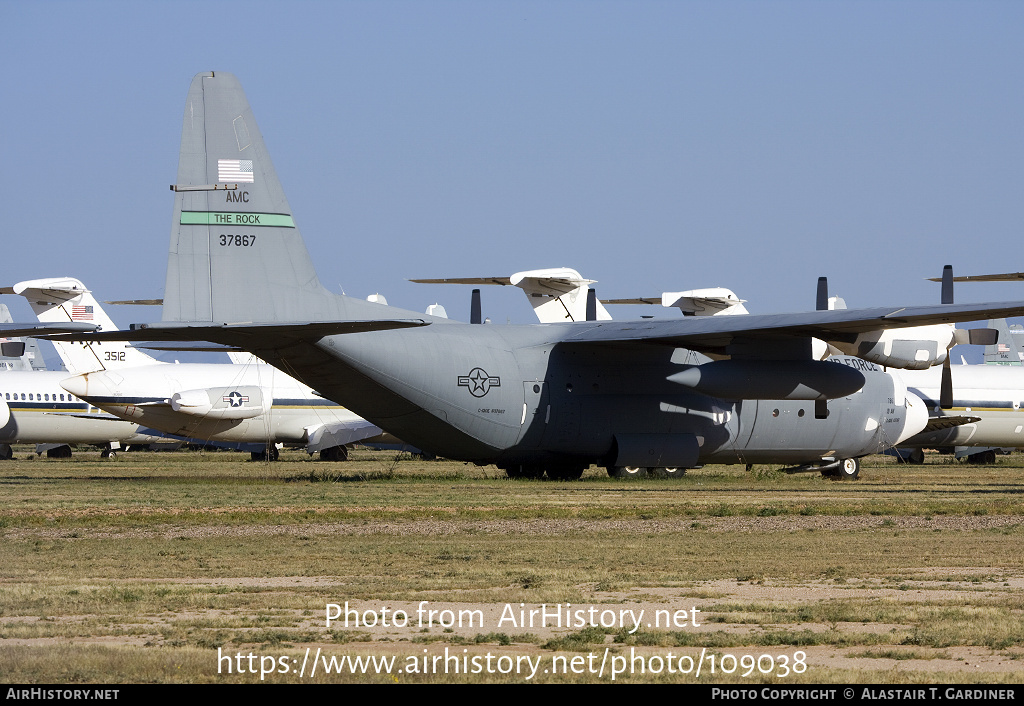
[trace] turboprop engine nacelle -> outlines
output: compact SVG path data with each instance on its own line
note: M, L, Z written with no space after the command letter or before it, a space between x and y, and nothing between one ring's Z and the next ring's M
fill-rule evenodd
M837 363L807 360L795 361L763 360L723 360L690 367L668 377L670 381L683 385L703 394L724 399L758 399L803 400L833 399L850 395L861 389L866 381L863 373L851 367Z
M991 345L998 334L992 329L956 330L951 323L901 329L894 329L875 331L859 334L851 343L831 339L827 342L844 353L856 356L883 366L914 370L926 369L944 362L951 347L958 344Z
M269 411L269 399L258 386L242 386L240 387L224 387L189 390L174 394L170 399L171 408L175 411L199 417L219 419L238 420L247 419L259 416Z

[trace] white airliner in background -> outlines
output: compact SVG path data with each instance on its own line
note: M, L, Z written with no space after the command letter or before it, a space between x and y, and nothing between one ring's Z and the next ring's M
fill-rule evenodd
M29 443L37 445L37 454L46 451L50 457L66 457L71 455L71 445L93 445L102 448L104 456L112 456L124 444L146 444L165 439L139 432L139 426L103 412L75 398L59 385L68 376L63 371L47 372L34 340L0 336L0 460L13 458L12 443ZM22 327L13 323L6 305L0 303L0 323L8 330Z
M7 370L0 373L0 459L10 459L13 454L10 444L21 443L38 444L37 451L46 450L49 457L67 457L71 455L71 445L94 445L102 448L104 457L111 456L123 446L167 441L162 437L140 432L139 424L123 420L99 410L66 392L60 383L68 377L66 372Z
M53 341L69 374L61 374L63 389L120 418L178 436L205 441L246 443L269 450L271 459L277 456L276 445L303 446L309 454L319 451L322 460L344 460L347 456L346 444L381 436L381 430L343 407L320 396L288 375L246 354L242 364L175 364L160 362L139 349L122 342L88 344ZM41 322L86 322L98 325L104 332L118 330L91 293L79 280L71 278L49 278L21 282L0 292L19 294L27 299ZM254 458L262 458L266 451L252 451Z

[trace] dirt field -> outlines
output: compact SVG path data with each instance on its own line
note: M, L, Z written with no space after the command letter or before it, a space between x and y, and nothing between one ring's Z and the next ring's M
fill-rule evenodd
M229 453L128 453L111 462L85 450L66 460L35 458L26 447L0 467L0 673L9 682L405 682L642 681L758 683L765 682L1020 682L1024 676L1024 577L1019 548L1024 531L1024 458L1001 456L996 466L963 465L931 453L924 466L906 466L884 456L868 459L859 482L841 483L810 475L788 476L770 468L706 467L674 480L617 481L594 467L578 483L506 479L495 469L357 450L348 463L324 464L293 451L272 465Z

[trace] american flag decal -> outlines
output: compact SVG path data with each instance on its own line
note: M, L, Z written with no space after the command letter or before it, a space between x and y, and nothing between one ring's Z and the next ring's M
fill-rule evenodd
M90 305L72 305L72 321L89 321L93 320L93 307Z
M254 183L253 160L236 160L222 159L218 161L218 182L231 182Z
M998 352L1009 352L1009 348L1007 344L1003 343L999 343L997 348Z

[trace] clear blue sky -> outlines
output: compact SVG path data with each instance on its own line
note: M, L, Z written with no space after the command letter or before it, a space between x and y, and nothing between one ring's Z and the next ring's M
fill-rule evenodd
M181 121L187 87L197 71L228 70L241 79L323 283L357 297L382 291L391 304L419 310L439 300L454 318L468 318L468 289L407 284L411 277L506 275L525 269L568 265L595 279L603 299L709 286L730 286L757 313L812 309L817 276L826 275L852 307L937 302L939 286L924 281L950 262L962 274L1024 269L1020 248L1024 206L1024 2L318 2L1 2L0 192L4 197L2 285L28 278L65 275L81 278L102 299L162 297ZM485 289L485 313L495 321L532 322L532 314L518 289ZM1024 299L1024 284L960 286L959 301ZM112 312L119 323L159 318L154 309ZM5 296L17 319L30 316L22 301ZM617 309L613 316L639 315L639 308Z

